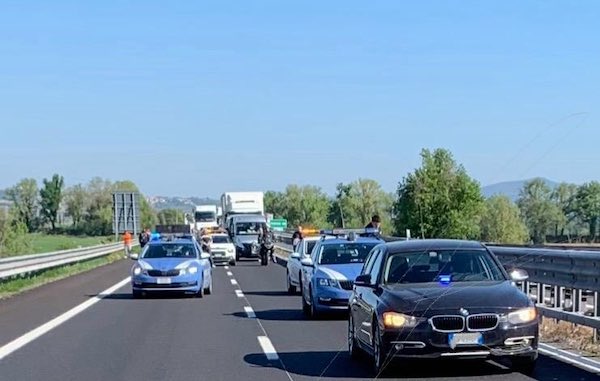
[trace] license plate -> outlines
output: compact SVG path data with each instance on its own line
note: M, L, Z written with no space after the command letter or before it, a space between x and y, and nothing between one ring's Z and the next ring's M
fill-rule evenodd
M165 277L161 277L157 278L157 284L171 284L171 278Z
M457 346L476 345L483 345L483 338L481 333L456 333L454 334L449 334L448 338L449 344L452 349L456 348Z

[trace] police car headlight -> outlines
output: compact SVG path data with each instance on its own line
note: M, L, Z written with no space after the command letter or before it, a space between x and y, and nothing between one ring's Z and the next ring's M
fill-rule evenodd
M507 319L509 323L515 325L527 323L534 321L537 317L537 312L535 307L530 307L522 309L512 312L507 315Z
M198 268L194 266L190 266L192 267L188 267L187 270L190 275L196 274L198 272Z
M141 267L137 267L137 265L133 270L133 274L136 276L138 276L142 274L143 270Z
M337 287L339 286L339 282L337 280L328 278L319 278L317 279L317 283L319 286L328 287L326 286L333 287Z

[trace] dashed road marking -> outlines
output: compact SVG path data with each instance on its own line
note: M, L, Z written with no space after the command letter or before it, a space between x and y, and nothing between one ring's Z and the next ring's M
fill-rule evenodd
M225 271L226 270L229 270L229 266L224 266Z
M229 276L233 276L232 272L230 271L228 271L227 274Z
M275 349L270 340L267 336L257 336L260 345L268 360L273 361L279 360L279 357Z
M232 285L238 285L237 281L234 279L232 279L230 280Z
M253 309L249 306L245 306L244 309L245 313L247 314L248 318L256 318L256 315Z
M236 296L239 298L244 298L244 294L243 294L242 290L237 289L236 291L235 289Z

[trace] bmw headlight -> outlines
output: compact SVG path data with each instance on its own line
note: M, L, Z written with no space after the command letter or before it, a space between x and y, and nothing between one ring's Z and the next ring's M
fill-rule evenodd
M188 273L191 275L196 274L198 272L198 268L194 266L191 266L187 268Z
M328 278L319 278L317 279L317 283L319 286L328 287L326 286L333 287L339 287L339 283L337 280Z
M509 323L515 325L527 323L534 321L537 317L537 312L535 307L530 307L522 309L510 313L506 316Z
M394 328L415 327L420 321L420 319L416 317L400 313L394 312L385 312L383 315L383 320L385 328Z
M141 267L137 267L137 266L133 269L133 273L136 277L137 276L141 275L143 271Z

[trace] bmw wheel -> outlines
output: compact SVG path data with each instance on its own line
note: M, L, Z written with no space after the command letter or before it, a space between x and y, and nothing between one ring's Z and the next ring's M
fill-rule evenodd
M373 324L374 328L372 342L373 340L373 370L375 377L379 377L383 372L386 358L385 356L385 352L382 347L381 338L377 321L374 321Z
M351 311L349 314L348 327L348 348L351 358L356 359L358 358L360 354L359 349L357 346L356 340L354 332L354 324L353 319Z

